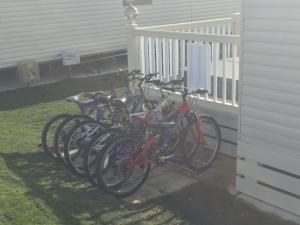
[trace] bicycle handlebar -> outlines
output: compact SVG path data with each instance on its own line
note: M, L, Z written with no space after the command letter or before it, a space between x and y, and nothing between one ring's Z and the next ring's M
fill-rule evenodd
M164 86L166 87L161 87L161 91L162 90L173 92L177 92L175 91L181 92L181 94L184 98L185 97L189 95L202 94L207 94L209 93L208 90L203 89L199 89L191 92L189 93L188 94L188 89L184 87L183 88L171 86L172 87Z
M193 91L190 93L191 95L196 94L205 94L209 93L208 90L203 89L199 89L195 91Z
M147 80L145 83L153 84L157 86L169 86L167 85L173 86L180 85L184 83L184 80L182 79L180 80L173 80L169 82L166 83L159 80Z
M165 83L159 80L148 80L144 83L153 84L157 86L157 87L165 85L168 85L168 83Z
M176 88L174 87L161 87L162 90L170 91L171 92L175 92L176 90Z
M154 77L155 77L160 73L156 72L158 73L150 73L145 76L146 81L147 80L149 80Z
M182 80L173 80L167 83L167 85L171 85L175 86L176 85L180 85L184 83L184 78L180 79Z
M141 71L136 69L136 70L131 71L129 74L130 75L138 74L142 74Z

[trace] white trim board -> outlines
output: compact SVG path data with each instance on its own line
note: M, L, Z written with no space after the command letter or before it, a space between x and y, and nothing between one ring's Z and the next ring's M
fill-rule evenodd
M236 197L252 205L258 209L264 212L273 214L280 217L285 220L294 222L298 224L300 224L300 217L297 216L289 213L281 209L267 203L259 200L247 195L243 194L238 194Z

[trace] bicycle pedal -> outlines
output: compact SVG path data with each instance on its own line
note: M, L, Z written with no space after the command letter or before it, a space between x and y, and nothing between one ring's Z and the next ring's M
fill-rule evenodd
M165 156L159 157L159 160L164 161L175 157L177 155L168 155L170 156Z
M179 165L183 165L184 164L184 160L180 158L176 157L175 157L170 161Z

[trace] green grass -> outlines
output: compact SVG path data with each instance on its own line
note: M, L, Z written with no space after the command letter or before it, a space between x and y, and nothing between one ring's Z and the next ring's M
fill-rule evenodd
M5 111L0 112L0 122L1 126L0 133L1 140L0 151L1 155L0 166L0 224L68 224L72 225L81 224L158 224L174 215L169 211L164 211L161 215L162 209L157 205L151 204L135 206L115 199L101 191L93 187L83 180L74 176L61 164L53 160L39 149L40 135L43 126L48 117L60 112L75 112L76 110L72 105L68 104L64 101L53 101L55 102L43 103L18 109ZM179 222L175 217L171 223L175 223ZM155 217L154 214L159 214L159 217Z
M179 220L175 218L171 211L161 209L157 204L136 205L117 200L92 186L87 182L71 174L66 167L50 158L38 147L40 143L40 137L43 126L49 117L61 112L78 112L75 106L63 100L57 100L82 91L106 89L103 80L96 78L86 80L66 81L61 83L4 93L0 94L1 107L0 118L0 224L26 225L39 224L68 224L72 225L83 224L164 224L164 220L172 218L171 224L178 224Z
M78 225L83 224L125 224L129 225L142 224L205 224L209 225L226 224L282 224L288 224L277 219L258 212L252 208L235 200L223 191L202 184L198 184L180 192L141 204L131 204L124 201L119 201L81 179L71 174L65 166L53 160L39 149L41 131L46 120L51 116L61 112L68 112L72 113L77 111L75 107L61 99L67 95L90 89L99 89L95 81L100 81L94 79L84 82L79 80L68 83L58 84L6 93L0 95L1 104L0 121L0 224L27 225L41 224L45 225L58 224ZM256 218L260 218L258 222L253 222ZM100 86L104 87L103 82Z

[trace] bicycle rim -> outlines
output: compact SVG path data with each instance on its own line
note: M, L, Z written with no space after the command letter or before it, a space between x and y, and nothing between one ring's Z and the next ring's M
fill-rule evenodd
M190 123L187 129L185 138L183 155L187 163L192 169L200 171L204 170L210 166L216 157L218 152L219 152L221 139L221 135L219 127L215 120L211 117L206 115L202 115L197 117L197 121Z
M98 183L101 183L105 189L117 197L124 197L129 195L133 193L140 188L148 176L150 169L150 165L141 164L137 166L131 167L131 163L139 149L139 140L135 138L131 137L124 137L116 140L107 150L102 156L100 164L97 169Z

